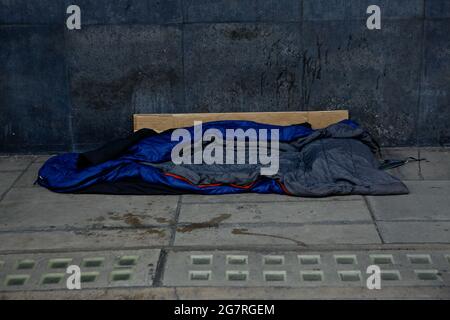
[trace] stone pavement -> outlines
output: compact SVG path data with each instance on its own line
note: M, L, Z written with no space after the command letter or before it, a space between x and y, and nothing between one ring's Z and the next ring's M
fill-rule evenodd
M33 184L39 168L48 156L0 156L0 298L160 298L164 299L255 298L450 298L450 150L437 148L405 149L397 148L384 150L385 157L398 158L409 156L428 158L429 162L411 163L401 168L392 170L392 174L404 179L412 194L399 196L371 197L354 196L311 199L272 195L249 194L216 196L119 196L54 194ZM81 265L84 291L69 291L65 289L65 267L71 264ZM368 290L365 285L366 267L377 263L382 269L382 290Z

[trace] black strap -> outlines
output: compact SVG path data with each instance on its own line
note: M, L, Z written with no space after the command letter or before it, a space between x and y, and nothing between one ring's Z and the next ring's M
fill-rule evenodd
M149 129L142 129L130 135L126 138L113 141L106 144L102 147L98 149L92 151L79 154L78 162L77 165L78 169L83 169L90 166L99 164L118 157L125 152L132 146L137 143L141 140L155 135L158 133L153 130Z
M412 162L423 161L427 161L427 159L423 158L419 158L409 157L407 158L402 160L394 159L385 159L381 164L379 168L379 169L384 170L386 170L400 167L408 163Z

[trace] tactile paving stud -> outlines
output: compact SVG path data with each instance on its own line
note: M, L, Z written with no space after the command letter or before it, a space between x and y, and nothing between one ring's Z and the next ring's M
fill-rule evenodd
M212 263L212 255L192 255L191 258L191 263L194 265L211 265Z
M56 259L51 259L49 262L49 268L52 269L67 269L70 264L71 264L72 260L71 258L60 258Z
M390 254L372 254L371 256L370 254L370 259L373 264L377 265L394 264L394 259L392 255Z
M439 271L437 270L415 270L415 273L418 279L420 280L427 281L440 280L439 275Z
M87 258L83 259L83 261L82 266L86 268L98 268L103 266L105 259L102 257L97 257L93 258Z
M360 271L356 271L352 270L350 271L338 271L339 279L340 277L341 281L348 282L357 282L361 281L362 277L361 278L361 273Z
M263 257L263 264L266 265L283 265L284 263L284 256L276 255L268 255Z
M397 270L382 270L381 273L381 280L384 281L399 281L401 280L401 276L399 271Z
M227 255L226 260L228 265L247 265L248 263L248 256L246 255Z
M41 284L46 285L53 284L51 285L59 284L64 278L65 274L63 273L54 273L52 274L44 274L41 281Z
M241 271L237 270L235 271L227 271L226 274L227 280L232 281L247 281L249 275L248 271Z
M207 281L211 279L211 271L191 271L190 270L189 275L190 280L197 281Z
M311 271L301 271L300 274L301 280L307 282L319 282L323 281L324 277L323 271L313 270Z
M300 264L303 265L319 265L320 263L320 256L318 255L298 255L298 259Z
M335 260L337 264L346 265L350 265L357 264L357 260L356 255L335 255Z
M34 268L36 263L35 262L34 260L20 260L17 264L16 270L27 270L32 269Z
M411 264L430 264L432 263L430 255L426 254L408 254L407 256Z
M10 287L13 286L22 286L26 284L30 277L29 275L8 275L6 278L6 286Z
M264 278L264 280L268 282L282 282L286 281L286 271L265 271L263 272Z

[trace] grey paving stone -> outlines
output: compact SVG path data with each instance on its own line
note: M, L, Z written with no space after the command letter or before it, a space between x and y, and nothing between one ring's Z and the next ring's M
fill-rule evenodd
M285 227L270 227L264 226L258 227L212 228L208 228L203 225L198 225L194 224L189 227L178 228L176 234L175 244L183 246L188 245L213 245L217 246L228 245L239 245L243 246L250 245L276 245L285 244L289 245L296 244L300 246L314 244L366 244L381 243L374 225L368 224L334 225L312 225Z
M106 26L86 26L80 31L67 33L68 51L68 59L73 109L73 119L74 141L77 150L84 150L114 139L126 137L132 130L132 113L169 113L182 112L184 97L182 74L181 29L173 25L162 26L156 25L108 25Z
M58 300L106 300L158 300L176 300L177 298L176 288L151 287L153 288L128 288L106 289L69 290L58 290L50 291L46 290L38 291L4 292L0 293L0 300Z
M383 238L386 243L450 243L450 222L379 222L378 225Z
M35 162L30 165L30 166L24 173L20 178L14 185L14 187L28 187L26 188L35 187L40 187L36 184L34 184L38 176L38 172L41 167L42 167L43 163L41 162Z
M347 196L334 196L322 198L306 198L272 194L264 194L245 193L241 194L212 195L182 195L182 202L185 203L244 203L287 202L296 202L319 201L345 201L362 200L364 197L355 195Z
M0 259L5 263L0 270L0 291L24 291L47 290L67 290L67 280L69 276L66 272L66 268L70 265L75 265L80 267L82 275L88 276L90 281L82 281L80 289L87 289L111 287L145 287L152 286L160 251L159 249L148 250L128 250L72 252L17 254L0 255ZM18 274L25 274L27 278L24 284L18 285L8 285L8 281L2 281ZM114 280L117 275L121 276L121 280Z
M244 1L236 0L218 0L214 1L206 0L184 0L185 22L210 22L214 23L221 22L252 22L267 21L275 22L285 21L283 22L301 21L302 12L302 1L292 0L248 0Z
M450 220L450 181L407 181L406 184L410 190L410 194L406 195L390 196L367 197L367 198L377 220L407 220L411 219L418 220Z
M450 72L450 32L450 19L443 19L439 20L425 20L425 38L424 49L425 47L424 68L426 71L422 80L421 99L419 123L418 133L419 145L424 146L450 146L450 128L448 124L450 121L450 114L447 109L450 104L450 88L448 79ZM450 3L446 1L446 6L450 7Z
M186 107L192 112L216 112L263 111L298 110L300 99L301 76L299 68L301 61L300 25L296 23L280 23L276 24L258 23L224 23L222 24L190 24L185 26L184 33L185 38L184 42L186 93Z
M421 148L420 153L422 158L426 158L428 161L420 162L421 174L425 180L450 180L450 148Z
M235 203L207 204L183 204L180 213L179 222L184 222L207 223L212 220L217 219L223 219L223 223L305 223L323 221L371 221L370 213L364 201L321 201L315 202L312 201L308 202L280 202L257 204L259 203L249 203L245 204Z
M168 253L163 282L165 286L177 286L181 287L196 286L227 287L273 287L277 286L288 287L366 287L366 281L370 274L366 269L371 265L378 265L383 272L395 276L397 280L388 281L382 276L382 289L394 286L450 286L450 275L446 258L448 251L411 251L389 250L377 251L371 250L361 251L357 250L308 252L292 252L279 250L262 252L248 251L185 251ZM419 278L414 271L419 269L436 270L436 278L425 281ZM411 263L412 256L428 258L427 263ZM278 275L278 280L271 281L266 278L265 273ZM307 280L310 275L315 276L315 281ZM207 276L208 279L197 277L201 275ZM346 263L342 263L342 257L346 259Z
M0 197L12 186L14 182L21 173L22 172L0 172Z
M100 250L105 249L118 248L122 249L168 245L170 237L170 230L163 228L149 228L147 229L132 229L110 230L94 230L72 231L34 232L18 233L0 232L0 252L20 251L33 250L39 251L46 250Z
M171 223L176 211L178 196L151 196L147 197L129 196L85 195L68 195L52 193L42 188L13 188L5 197L0 206L0 230L26 230L79 228L102 227L143 227L147 225L167 225Z
M412 162L398 168L391 169L386 172L402 180L423 180L419 173L419 162ZM384 148L382 151L383 158L386 159L399 160L403 160L409 157L419 158L418 152L418 148Z
M224 287L220 288L192 287L177 288L176 292L179 299L184 300L215 300L226 299L237 300L260 299L300 300L303 299L307 300L316 299L322 300L325 299L386 299L390 298L403 300L408 298L417 299L448 299L450 295L447 287L433 287L427 288L425 287L402 288L395 287L391 288L383 288L383 290L367 290L367 288L324 288L326 287L312 288L284 288L278 287L234 288ZM149 294L149 299L153 296Z
M69 290L10 292L0 293L0 300L72 300L76 299L93 300L166 300L247 300L251 299L268 300L276 299L281 300L322 299L395 299L399 300L410 299L450 299L448 287L422 287L388 287L381 290L367 290L367 288L354 287L348 288L313 287L308 289L302 288L269 287L169 287L138 288L83 290L67 291Z
M384 146L392 146L415 145L417 141L416 117L418 113L418 89L421 60L420 54L422 27L420 20L403 20L384 20L382 29L378 31L368 30L364 22L353 20L307 21L303 22L303 41L304 51L303 68L305 72L302 85L303 109L318 110L348 109L352 117L373 135Z
M0 156L0 171L21 171L27 168L27 167L35 158L36 157L30 156Z
M2 77L0 84L0 101L2 101L2 110L0 114L0 126L3 132L0 136L0 152L18 153L23 152L58 151L67 150L70 143L69 124L70 124L69 111L70 106L67 82L67 69L65 63L65 42L63 25L57 26L45 26L41 25L25 26L12 25L6 26L0 26L0 62L0 73Z
M381 10L383 18L391 19L396 18L420 18L423 14L423 0L395 0L397 1L383 0L374 1L370 0L360 0L356 1L348 0L304 0L304 20L332 20L355 19L365 19L369 16L366 12L369 5L377 4Z

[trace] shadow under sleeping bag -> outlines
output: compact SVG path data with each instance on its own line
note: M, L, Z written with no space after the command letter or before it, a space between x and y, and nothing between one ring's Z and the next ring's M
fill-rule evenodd
M314 130L307 124L284 126L277 126L246 121L222 121L205 123L202 128L203 132L213 128L225 134L227 129L264 129L268 130L277 129L279 134L279 167L277 173L271 176L261 175L261 164L174 164L171 159L171 151L179 142L172 140L172 130L161 133L148 129L139 130L127 138L112 142L97 150L81 154L72 153L55 156L47 161L40 170L37 182L42 186L56 192L67 193L130 194L138 195L165 194L223 194L248 192L286 194L295 196L320 197L335 195L383 195L408 193L407 187L399 180L379 168L380 164L375 155L379 147L366 131L350 120L346 120L322 129ZM194 136L194 127L185 128ZM244 148L251 147L248 140Z

